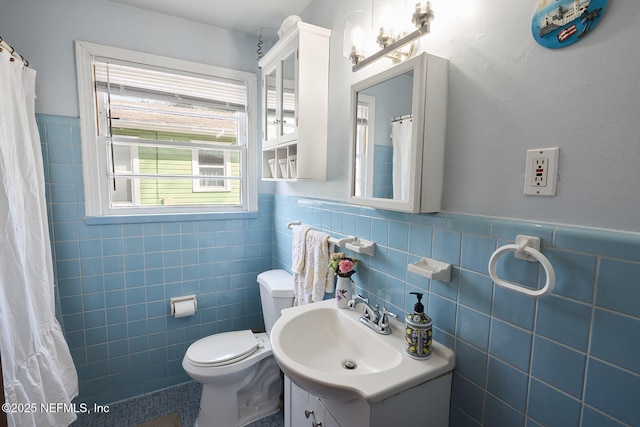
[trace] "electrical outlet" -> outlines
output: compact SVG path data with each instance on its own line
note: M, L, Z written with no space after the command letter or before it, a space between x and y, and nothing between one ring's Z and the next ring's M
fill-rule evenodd
M545 187L547 184L547 178L549 158L537 158L537 157L533 159L532 170L533 176L532 174L533 185L539 187Z
M538 196L555 196L556 190L556 181L559 147L549 148L528 150L526 156L525 179L524 194Z

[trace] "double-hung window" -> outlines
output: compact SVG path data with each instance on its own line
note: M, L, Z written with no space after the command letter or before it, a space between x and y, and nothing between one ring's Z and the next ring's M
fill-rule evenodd
M77 41L76 50L80 105L86 216L169 214L217 212L245 212L257 210L257 193L255 131L256 78L254 74Z

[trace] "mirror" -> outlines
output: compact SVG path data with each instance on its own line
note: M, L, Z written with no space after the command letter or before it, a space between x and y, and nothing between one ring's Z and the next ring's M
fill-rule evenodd
M275 139L277 134L277 127L276 102L277 98L276 93L276 69L274 68L266 75L264 79L266 104L263 113L265 116L263 121L265 125L265 130L264 128L265 135L264 140L270 140Z
M425 53L353 85L351 92L352 133L350 174L351 194L350 203L405 212L433 212L440 209L444 152L444 130L446 123L446 105L447 61Z
M298 98L296 82L297 77L296 56L296 49L270 70L267 70L263 80L264 88L263 120L265 141L272 141L276 143L288 142L296 137L295 133L297 129L297 112Z
M355 178L355 196L361 196L399 200L409 200L409 188L406 174L393 173L408 169L408 165L413 137L412 132L413 124L412 113L413 85L414 69L357 92L357 100Z
M295 50L282 60L282 116L281 120L282 124L281 135L286 135L293 134L296 129L296 109L297 105L296 82L296 63L295 56L297 51Z

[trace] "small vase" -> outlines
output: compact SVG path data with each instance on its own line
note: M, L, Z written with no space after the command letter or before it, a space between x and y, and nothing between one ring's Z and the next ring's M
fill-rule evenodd
M347 308L349 302L353 297L353 283L350 277L342 277L338 276L335 291L337 307L340 308Z

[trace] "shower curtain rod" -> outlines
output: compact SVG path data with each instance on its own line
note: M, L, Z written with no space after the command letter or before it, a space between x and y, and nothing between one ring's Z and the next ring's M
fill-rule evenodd
M408 114L408 115L399 116L397 117L393 117L391 120L391 122L395 122L400 121L407 119L412 119L412 114Z
M25 66L29 66L29 61L20 54L16 52L14 48L4 41L4 40L0 35L0 50L5 49L9 51L12 56L11 61L14 61L15 59L19 59L23 62Z

